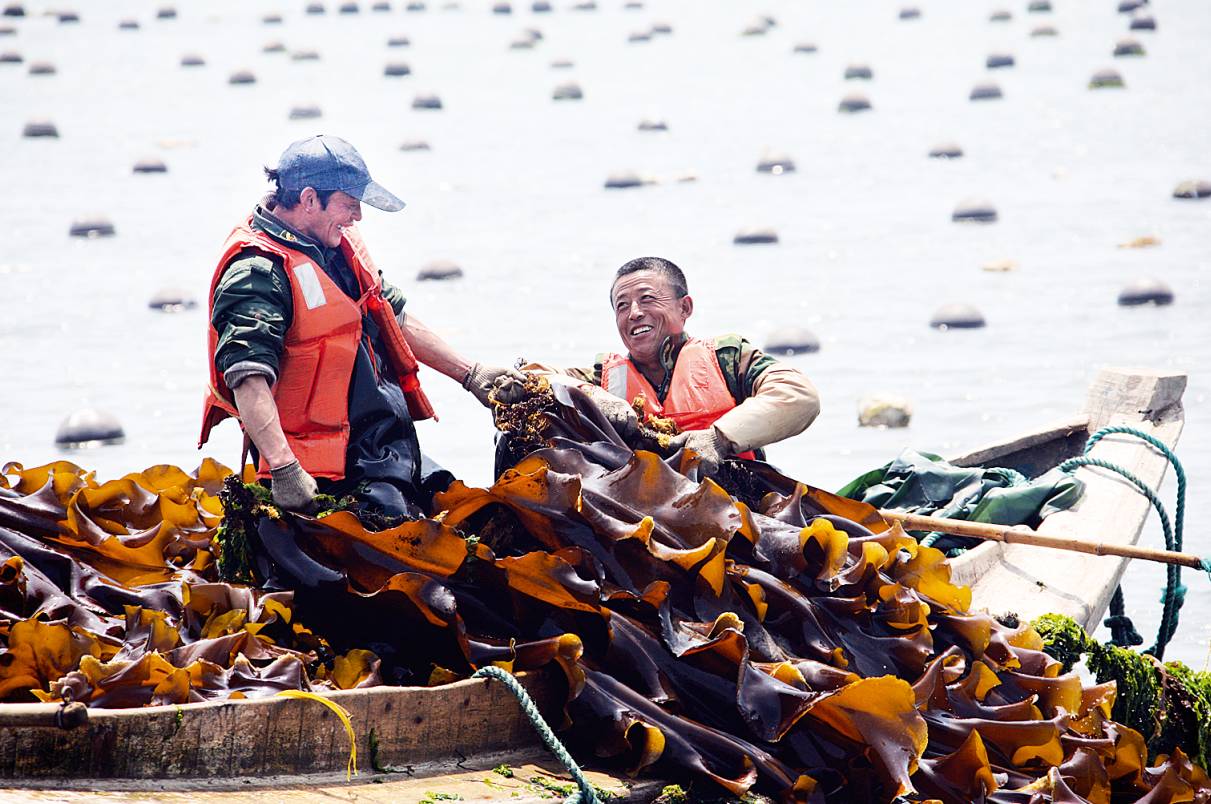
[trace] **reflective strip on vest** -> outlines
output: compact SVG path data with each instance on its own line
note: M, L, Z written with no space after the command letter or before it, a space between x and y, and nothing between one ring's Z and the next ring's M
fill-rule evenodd
M293 265L293 273L308 310L312 310L322 306L327 303L323 288L316 273L314 264L308 262L300 262Z
M625 364L619 364L611 367L608 371L603 373L603 380L602 385L603 389L629 403L633 401L627 398L627 379L628 369Z

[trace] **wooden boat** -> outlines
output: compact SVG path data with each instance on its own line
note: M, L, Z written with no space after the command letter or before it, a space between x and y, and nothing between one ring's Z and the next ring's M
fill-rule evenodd
M368 801L421 801L433 791L471 801L546 802L563 796L528 780L536 775L559 779L558 767L545 753L513 698L499 683L472 679L434 688L387 687L326 693L351 713L363 772L351 787L344 781L350 740L337 716L316 701L275 698L88 712L87 722L67 730L57 725L58 705L0 704L0 755L1 799L22 788L21 799L39 799L39 789L153 791L158 800L252 799L296 800L310 796ZM988 541L951 562L952 578L973 588L973 608L1030 619L1046 612L1066 613L1092 630L1103 616L1128 560ZM1081 452L1090 434L1107 425L1128 425L1175 446L1183 425L1181 398L1187 381L1184 374L1106 369L1093 384L1082 415L955 458L957 466L1010 466L1032 477ZM1151 506L1124 479L1097 469L1081 468L1077 474L1086 483L1086 495L1074 509L1049 516L1040 529L1045 534L1135 544ZM1139 439L1109 436L1091 454L1122 465L1156 489L1166 469L1165 458ZM652 800L662 784L657 780L622 781L607 774L590 774L592 782L616 794L615 802ZM540 675L523 679L542 708L553 703ZM502 763L516 769L512 780L491 770Z

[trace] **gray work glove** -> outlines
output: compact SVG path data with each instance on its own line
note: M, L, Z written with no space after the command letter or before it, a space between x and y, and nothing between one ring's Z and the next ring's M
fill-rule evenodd
M498 379L505 377L510 377L517 381L524 382L524 375L515 369L501 367L485 366L479 363L475 363L469 369L462 382L462 386L473 394L486 408L491 406L489 395Z
M720 465L732 452L732 445L713 427L704 430L690 430L673 437L669 443L670 450L685 448L692 450L699 456L700 476L714 475Z
M498 377L493 384L494 398L502 404L511 405L523 401L527 395L524 378L519 380L509 372Z
M585 392L604 416L624 440L628 440L638 432L639 424L638 418L633 407L623 399L598 387L594 386L585 388Z
M281 467L271 469L272 483L272 500L278 507L295 512L306 513L310 511L314 503L314 498L318 491L317 484L314 478L302 468L296 460Z

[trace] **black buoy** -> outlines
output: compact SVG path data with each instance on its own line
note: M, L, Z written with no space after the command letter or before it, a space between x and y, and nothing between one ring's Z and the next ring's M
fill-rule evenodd
M428 263L420 269L416 277L416 281L440 281L460 278L464 276L462 268L453 262L445 260L439 260Z
M1122 289L1118 295L1116 303L1120 306L1134 306L1149 305L1162 306L1172 304L1175 298L1172 290L1166 283L1154 278L1142 278L1131 283Z
M844 80L869 80L873 78L873 73L870 67L864 64L854 64L847 67L844 72Z
M838 111L844 113L855 113L870 110L872 107L868 98L864 95L858 93L854 93L845 96L840 102L838 107Z
M1128 29L1133 30L1154 31L1158 28L1154 17L1147 15L1137 15L1131 21Z
M998 221L998 214L994 206L989 201L982 199L964 199L955 209L952 214L952 221L959 222L992 223Z
M1179 183L1172 193L1173 197L1179 199L1200 199L1211 197L1211 181L1199 180L1190 180Z
M393 48L410 47L410 39L406 36L393 36L387 40L387 46Z
M72 449L81 449L120 444L124 441L125 435L122 426L112 414L90 408L77 411L69 415L59 426L54 439L56 446Z
M128 30L130 31L139 30L141 26L138 20L129 18L126 18L119 21L118 26L118 30Z
M426 3L417 1L407 3L405 7L405 12L422 12L426 10Z
M262 47L262 52L267 54L276 53L281 53L286 52L286 47L284 43L278 40L274 40L264 44Z
M973 101L1001 99L1003 96L999 85L992 83L981 83L974 86L969 95L969 100Z
M812 331L799 327L790 326L776 329L767 337L764 348L765 353L787 356L801 354L814 353L820 351L820 343L818 338Z
M239 70L230 75L228 81L229 85L250 85L256 83L256 76L249 70Z
M605 181L604 187L608 189L624 189L641 187L645 184L644 180L639 174L632 172L620 172L610 174Z
M133 165L132 172L137 174L166 173L168 169L165 163L160 158L150 157L139 160Z
M1089 82L1088 88L1092 89L1113 88L1124 88L1125 86L1122 76L1116 71L1112 69L1103 69L1094 73Z
M1137 56L1145 56L1146 52L1143 46L1138 40L1130 38L1124 38L1117 42L1112 55L1116 57Z
M931 148L928 155L930 158L947 159L955 159L963 157L963 149L956 143L947 142L938 144Z
M989 17L989 22L1001 23L1010 21L1012 18L1012 14L1008 10L1000 9L992 12Z
M816 44L811 42L800 42L795 45L792 52L799 54L813 54L818 52L818 48Z
M629 0L623 5L624 10L643 10L644 4L638 0Z
M104 218L88 218L78 220L72 223L69 230L69 236L91 238L112 236L117 233L112 222Z
M597 10L597 3L593 0L582 0L582 2L575 3L571 8L575 11L593 11Z
M427 93L416 95L412 103L412 108L419 110L441 110L443 107L440 97L435 94Z
M3 8L3 16L8 17L25 17L26 13L23 5L19 3L10 3Z
M1130 13L1147 4L1144 0L1121 0L1118 5L1117 10L1120 13Z
M197 301L189 292L180 288L169 287L161 289L154 294L147 304L149 308L161 312L176 313L197 308Z
M491 10L493 14L504 15L508 15L512 13L512 8L510 4L506 2L498 2L493 5Z
M769 28L763 21L751 23L741 30L741 36L746 37L751 37L762 36L766 34Z
M1054 27L1050 25L1042 25L1036 27L1031 30L1030 35L1032 38L1053 37L1058 36L1058 30Z
M304 49L302 50L298 50L291 53L291 59L294 61L319 61L321 57L318 51L310 49Z
M1046 13L1052 11L1052 6L1049 0L1031 0L1027 7L1027 11L1033 13Z
M575 100L579 100L583 99L583 92L580 86L575 82L566 82L555 87L552 94L552 99L556 101Z
M11 25L0 25L0 36L11 36L16 34L16 28Z
M652 25L650 30L653 35L670 35L674 32L671 24L667 22L657 22Z
M761 173L768 173L774 175L778 175L795 171L795 164L792 158L788 154L780 153L768 153L761 158L757 164L756 170Z
M21 54L14 51L7 51L0 54L0 64L21 64L24 60Z
M645 43L651 41L651 34L647 31L635 31L629 34L627 39L628 43Z
M47 76L56 74L57 70L54 64L46 61L39 61L35 62L31 62L27 73L32 76Z
M267 14L261 17L262 24L271 25L278 25L283 23L283 17L279 14Z
M60 23L79 23L80 18L77 12L73 11L62 11L57 14L59 24Z
M771 244L778 244L779 238L775 230L767 228L758 228L756 229L744 229L738 232L733 238L733 244L738 245Z
M53 122L46 120L28 121L23 128L22 136L28 138L57 138L60 136L57 128Z
M385 77L401 77L410 75L411 71L410 67L407 63L401 62L392 62L385 65L383 73Z
M941 330L956 329L970 329L981 328L986 325L985 319L978 309L973 306L965 304L948 304L937 309L931 318L929 323L930 327Z
M322 118L322 110L317 104L300 104L292 107L287 117L292 120L310 120Z
M355 2L344 2L338 8L338 13L343 14L355 14L359 13L359 5Z
M531 9L532 13L549 13L553 10L551 4L545 0L534 0L531 5Z
M986 69L998 69L1012 67L1015 65L1015 59L1013 55L1008 53L992 53L987 56L986 61Z
M431 150L429 143L423 140L406 140L400 145L399 150L407 152L423 151L427 151Z
M921 17L921 10L914 6L912 7L905 7L900 9L898 16L899 20L913 20Z
M322 15L326 13L326 9L323 3L314 2L306 4L305 13L309 15Z
M165 6L158 9L156 14L156 18L162 20L176 20L178 15L176 8L171 6Z
M662 120L654 120L644 119L638 125L638 130L642 132L661 132L668 131L668 126L666 122Z
M186 54L181 57L180 64L183 67L195 67L204 66L206 62L202 56L195 54Z
M391 11L391 4L385 0L380 0L371 6L371 11L381 13Z

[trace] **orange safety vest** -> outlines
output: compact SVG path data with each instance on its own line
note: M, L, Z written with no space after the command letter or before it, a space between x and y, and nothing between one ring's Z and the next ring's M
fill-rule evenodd
M736 406L717 359L714 340L689 338L678 353L665 401L661 402L655 390L630 359L616 353L607 355L603 360L601 383L604 390L631 403L640 395L645 399L643 409L647 416L659 416L671 419L681 431L707 429L724 414ZM747 450L736 457L755 459L755 453Z
M382 296L379 275L359 235L352 227L344 229L340 248L362 291L360 299L352 300L312 259L251 228L251 219L236 227L227 239L212 280L209 302L212 318L215 290L232 259L248 248L280 259L290 283L294 313L284 340L278 379L272 391L287 442L303 468L313 475L337 480L344 477L349 432L348 391L362 332L363 313L368 313L379 329L386 360L403 392L413 420L436 418L433 410L419 383L417 362L389 305ZM226 417L239 418L231 392L214 364L219 335L212 323L208 333L210 383L205 399L199 448L208 440L211 429ZM262 456L257 469L258 477L269 477L270 469Z

